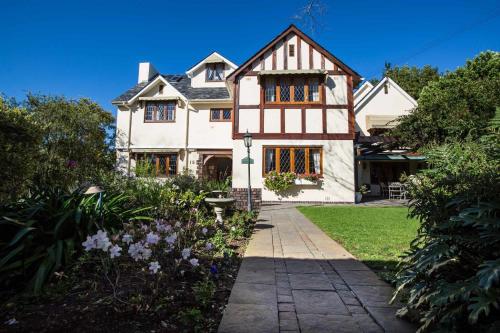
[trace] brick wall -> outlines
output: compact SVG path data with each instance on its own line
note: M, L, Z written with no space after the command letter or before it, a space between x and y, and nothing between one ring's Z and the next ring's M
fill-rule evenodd
M247 208L247 198L248 188L233 188L231 193L232 197L236 199L235 205L237 209L246 210ZM259 211L261 206L262 200L262 189L251 189L251 195L252 207L254 211Z

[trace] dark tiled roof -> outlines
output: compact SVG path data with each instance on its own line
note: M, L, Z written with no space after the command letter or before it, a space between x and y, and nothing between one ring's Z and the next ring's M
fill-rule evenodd
M162 75L169 83L183 95L189 99L226 99L230 98L227 88L223 87L205 88L195 88L191 87L191 79L185 75ZM127 101L138 93L158 76L154 76L149 82L140 83L128 90L118 97L111 102L122 102Z

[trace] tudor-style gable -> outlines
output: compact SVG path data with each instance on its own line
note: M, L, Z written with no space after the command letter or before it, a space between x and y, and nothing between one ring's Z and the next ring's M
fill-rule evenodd
M230 75L227 79L233 83L235 100L234 105L235 114L233 128L233 138L238 139L247 131L254 133L254 139L354 139L353 86L362 79L357 73L314 41L292 24Z

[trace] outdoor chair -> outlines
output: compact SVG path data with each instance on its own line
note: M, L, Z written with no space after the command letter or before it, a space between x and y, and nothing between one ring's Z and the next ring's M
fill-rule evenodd
M385 198L389 196L388 186L384 183L379 183L382 197Z

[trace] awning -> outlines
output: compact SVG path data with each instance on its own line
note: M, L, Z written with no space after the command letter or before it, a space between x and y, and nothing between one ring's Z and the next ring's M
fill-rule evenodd
M178 96L155 96L153 97L139 97L139 100L150 101L154 101L171 100L178 100L182 99Z
M315 69L298 69L296 70L262 70L258 72L259 77L260 76L269 75L325 75L329 72L327 70Z
M182 149L178 148L132 148L131 151L133 153L176 153L180 151Z
M393 154L369 154L371 155L366 155L356 156L356 160L373 161L403 161L401 162L408 161L422 161L426 160L426 157L422 155L413 155Z

